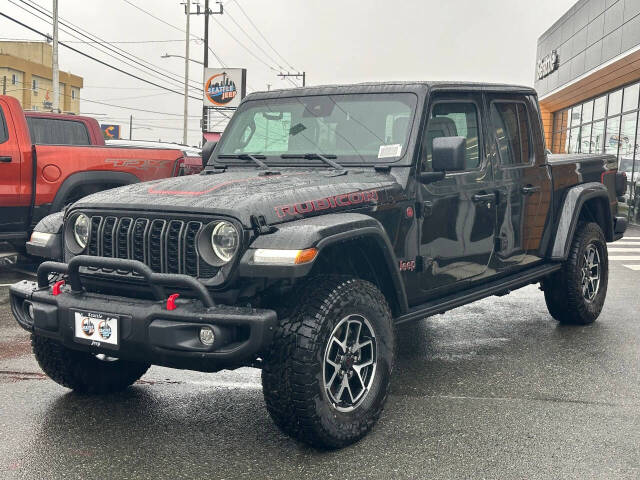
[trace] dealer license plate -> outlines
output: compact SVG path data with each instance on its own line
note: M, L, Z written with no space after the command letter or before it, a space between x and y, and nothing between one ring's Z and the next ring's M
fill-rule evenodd
M118 330L120 317L119 315L103 313L83 311L74 311L75 335L74 341L102 348L119 349L118 339Z

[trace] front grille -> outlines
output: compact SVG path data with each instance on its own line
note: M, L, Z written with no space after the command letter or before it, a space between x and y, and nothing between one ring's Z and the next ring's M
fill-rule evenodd
M132 259L145 263L154 271L160 273L186 274L198 278L213 278L219 269L211 266L202 261L197 254L196 241L197 235L204 226L203 222L174 219L154 219L125 217L105 216L91 216L90 240L87 250L88 255Z

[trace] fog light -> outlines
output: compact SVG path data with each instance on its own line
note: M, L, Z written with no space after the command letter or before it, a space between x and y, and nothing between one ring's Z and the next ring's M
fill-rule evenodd
M215 338L213 331L210 327L201 327L199 334L199 336L201 343L208 346L213 345Z

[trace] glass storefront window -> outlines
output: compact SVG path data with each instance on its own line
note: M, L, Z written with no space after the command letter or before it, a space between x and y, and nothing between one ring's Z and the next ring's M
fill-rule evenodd
M582 107L583 106L579 105L574 107L571 110L571 127L574 127L580 125L581 121L581 111Z
M623 103L622 111L626 112L638 109L638 103L640 87L640 83L624 88Z
M605 117L605 110L607 97L606 95L599 98L595 99L594 103L594 107L593 120L599 120Z
M617 91L613 92L609 95L609 101L608 105L607 116L615 115L621 113L622 101L622 89Z
M562 153L569 153L570 147L570 131L568 130L566 130L564 134L565 135L564 142L564 148Z
M592 124L593 125L591 138L592 144L592 149L590 153L602 153L604 142L604 121L600 121Z
M627 114L622 116L620 135L620 144L619 155L622 157L631 157L634 155L637 117L637 112Z
M579 151L580 130L579 126L578 128L575 128L571 129L571 135L568 153L578 153Z
M591 149L592 147L591 138L591 134L592 124L587 124L582 126L580 134L580 153L592 153Z
M582 109L582 123L587 123L592 121L593 113L593 101L589 101L589 102L584 103Z
M620 116L616 117L612 117L607 119L606 127L605 144L605 153L608 154L617 155L620 143Z

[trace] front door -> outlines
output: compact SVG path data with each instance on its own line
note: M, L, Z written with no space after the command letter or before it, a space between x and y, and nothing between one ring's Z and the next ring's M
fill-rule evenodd
M546 209L542 202L543 195L549 199L551 186L548 172L544 165L544 152L536 152L536 145L543 144L534 137L532 128L533 120L537 114L526 96L522 95L489 95L487 99L490 123L489 132L491 147L496 153L495 180L498 197L497 212L497 231L495 265L497 270L503 271L539 260L538 251L546 217Z
M464 136L467 141L466 167L464 171L447 173L443 180L421 186L421 232L420 250L422 269L421 287L425 298L444 289L453 288L465 281L470 281L486 273L494 248L494 236L496 221L496 205L491 162L487 156L484 141L482 95L478 93L462 94L456 91L455 95L435 94L430 110L428 124L423 135L421 171L431 171L431 152L434 138L446 136Z
M21 163L20 152L16 137L13 133L13 126L5 114L5 105L0 99L0 232L21 231L24 227L25 220L28 216L28 200L21 198Z

